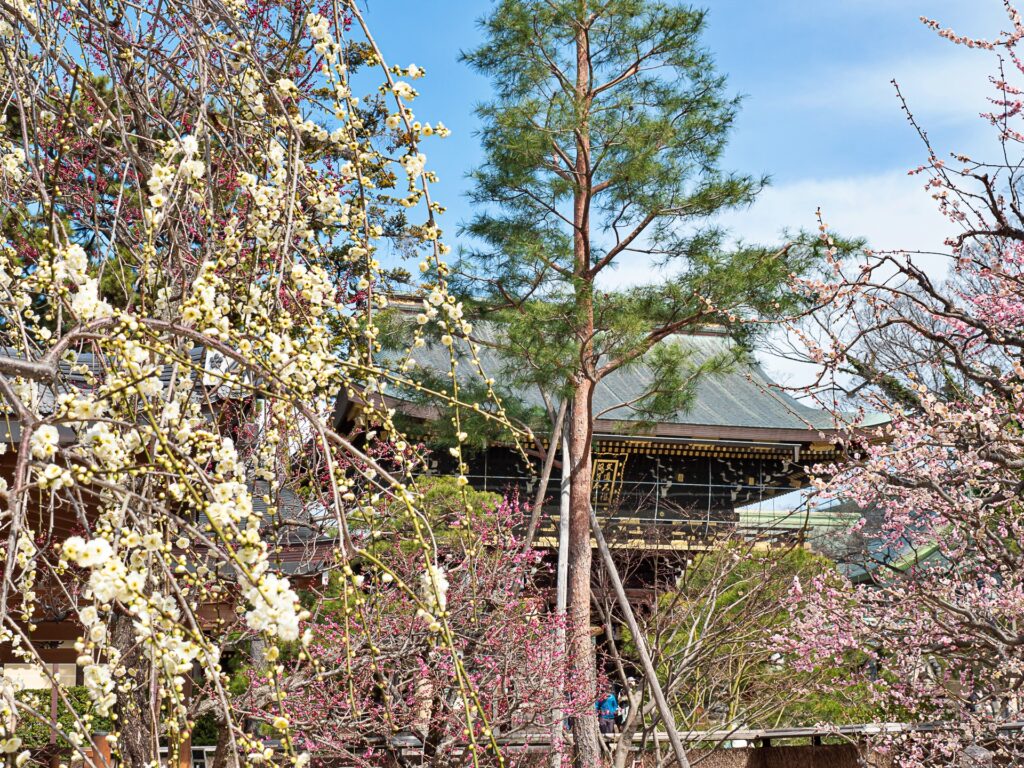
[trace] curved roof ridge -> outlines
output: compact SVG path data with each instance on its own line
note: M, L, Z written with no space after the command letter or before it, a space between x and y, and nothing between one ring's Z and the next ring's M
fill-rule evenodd
M755 360L738 360L725 371L704 376L699 380L691 406L681 410L658 424L758 430L780 430L806 432L835 430L836 425L831 414L800 402L771 379ZM634 364L614 371L599 382L594 392L594 413L600 415L603 422L632 422L649 423L626 404L650 389L652 372L642 359ZM720 326L710 326L697 332L675 333L664 342L689 346L695 365L716 355L734 353L737 344ZM501 335L499 325L490 319L476 322L472 336L478 343L478 353L484 372L498 380L509 380L502 374L514 368L514 364L496 345ZM414 351L413 356L418 366L444 374L449 368L449 351L439 343L429 343ZM535 385L510 386L510 393L528 406L543 407L543 401ZM456 338L455 346L460 356L467 356L466 340ZM469 380L471 366L459 366Z

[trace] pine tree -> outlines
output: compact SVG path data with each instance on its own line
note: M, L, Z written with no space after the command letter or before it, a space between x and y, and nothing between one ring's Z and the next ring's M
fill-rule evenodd
M595 687L595 658L590 636L590 545L591 461L594 387L613 371L642 362L655 370L656 385L644 400L631 406L647 417L683 408L697 378L722 365L722 360L694 363L670 337L711 324L728 324L740 337L749 335L747 320L786 310L794 299L787 293L787 277L808 267L812 255L804 248L725 247L725 234L713 223L716 213L750 204L766 179L721 170L719 163L739 106L700 40L707 14L678 4L646 0L501 0L482 24L487 40L463 59L493 81L494 99L478 107L485 160L475 173L472 199L480 211L465 227L473 245L464 252L456 273L482 313L502 322L513 370L507 372L521 383L539 384L569 402L568 436L571 479L569 569L570 675ZM574 721L575 763L584 767L600 764L596 718L580 717Z

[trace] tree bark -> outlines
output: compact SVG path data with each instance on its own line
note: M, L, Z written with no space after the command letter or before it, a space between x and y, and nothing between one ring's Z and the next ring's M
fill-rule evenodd
M558 409L554 422L534 501L528 526L523 545L524 552L528 552L532 547L542 512L543 504L546 495L557 450L558 443L561 439L564 420L567 408L567 401L563 400ZM565 455L563 451L563 462Z
M658 679L656 671L648 650L646 639L636 620L615 564L603 535L597 515L591 506L590 513L590 521L598 548L616 594L617 600L633 638L646 677L664 725L679 768L690 768L690 764L676 728L673 715Z
M119 764L126 766L141 766L155 764L159 757L154 750L156 726L154 707L155 683L152 678L152 666L136 640L132 617L118 610L113 618L111 636L112 644L121 654L122 663L132 676L124 691L119 683L117 688L115 708L118 714L117 727L119 732L116 747L120 757Z
M578 341L580 358L578 372L573 382L569 443L571 467L568 563L568 633L569 677L589 702L573 720L574 762L577 768L594 768L602 763L601 748L596 709L596 659L591 637L591 574L590 517L592 486L592 403L596 364L593 346L594 326L593 277L590 271L590 203L593 191L590 158L589 112L591 95L589 36L589 9L587 0L579 0L575 39L576 57L575 97L581 118L576 134L575 176L573 208L573 248Z
M591 582L592 554L590 542L590 518L592 473L590 415L592 382L584 377L577 385L570 423L570 458L571 462L568 563L568 636L569 676L578 690L582 691L586 699L596 702L596 660L591 633ZM591 768L600 764L601 752L596 711L592 703L573 719L574 760L578 768Z
M560 495L560 508L556 588L556 615L559 619L557 638L559 648L564 650L566 646L566 633L565 620L567 608L568 548L569 536L570 480L570 464L568 445L568 440L563 433L560 440L562 463ZM552 768L561 768L564 733L564 711L560 705L556 710L552 730ZM565 700L564 681L558 693L558 700L560 704Z
M232 744L230 728L226 722L220 721L218 731L218 739L212 762L212 768L237 768L238 764L238 756L232 748Z

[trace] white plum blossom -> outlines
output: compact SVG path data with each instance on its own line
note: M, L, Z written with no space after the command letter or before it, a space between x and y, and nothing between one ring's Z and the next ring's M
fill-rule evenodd
M268 633L285 641L293 641L299 638L300 611L298 597L286 578L267 573L256 583L252 583L245 591L245 598L251 607L245 614L247 624L254 630ZM243 575L243 582L248 578Z
M75 242L62 249L54 263L55 280L60 282L66 279L80 285L87 279L88 257L84 249Z
M26 155L22 148L9 145L5 146L0 143L0 178L6 177L11 183L21 183L25 177L25 171Z
M41 488L47 488L55 491L64 488L69 487L74 484L71 474L68 470L56 464L50 463L39 473L38 478L39 484Z
M423 172L426 162L426 156L422 153L413 154L407 155L402 158L402 163L409 177L412 179L418 178Z
M88 693L96 707L97 713L103 716L109 715L113 706L116 702L116 697L114 692L115 684L110 671L109 665L90 663L83 668L83 680Z
M411 101L418 93L407 83L403 81L396 81L392 87L393 92L402 99L406 101Z
M107 564L111 559L113 555L113 550L110 544L106 539L100 538L95 538L86 542L82 545L81 552L77 559L78 565L83 567L94 568Z
M330 35L330 26L328 20L324 17L315 13L308 13L305 20L311 37L315 40L322 41L328 39Z
M80 286L72 300L72 309L81 320L86 321L109 317L113 314L113 308L104 300L99 297L99 287L98 280L94 278L87 278Z
M205 165L202 160L194 159L183 161L181 166L182 174L186 181L193 182L197 182L203 179L205 172Z
M187 158L193 157L199 151L199 146L197 138L193 135L190 134L182 137L179 143L180 148Z
M288 98L296 97L298 94L298 88L294 81L288 78L279 78L274 84L275 90L282 96Z
M154 163L149 180L147 182L147 186L152 194L156 194L161 192L168 187L174 178L175 172L174 167L168 164Z
M33 433L30 439L30 451L33 458L40 459L50 459L55 455L59 440L59 432L56 426L45 424L37 428Z
M437 610L444 611L447 606L447 596L449 585L444 567L436 565L430 565L421 576L421 584L424 601L429 605Z
M84 626L90 627L96 624L99 620L99 616L96 607L92 605L88 605L79 610L79 619ZM67 545L65 542L65 552L67 549Z
M241 753L276 762L245 734L219 662L224 645L262 634L273 662L281 642L311 642L296 587L272 566L285 538L261 516L284 517L277 492L295 492L315 515L312 523L341 534L349 512L367 520L387 496L412 513L421 495L374 468L351 469L354 450L334 442L333 411L338 391L367 392L370 445L386 439L401 447L397 477L408 477L418 464L416 441L401 439L392 408L375 406L396 376L413 381L411 359L383 363L381 314L389 301L383 290L369 292L367 313L353 311L356 291L389 284L379 260L386 225L377 202L392 199L379 180L406 177L409 189L398 201L411 215L410 247L431 281L408 348L421 347L428 323L450 340L462 326L462 308L448 296L438 202L431 199L424 140L445 134L441 123L415 118L407 103L419 95L409 83L425 74L419 66L388 67L369 36L366 68L379 67L378 93L390 98L386 155L354 89L347 43L331 37L349 32L318 13L299 10L308 39L285 54L238 0L225 0L237 24L210 24L182 13L169 22L142 6L110 59L138 74L116 91L123 104L83 104L71 78L51 76L67 64L87 78L110 39L90 36L85 5L59 2L28 41L10 45L9 67L0 77L28 119L0 130L0 198L11 220L39 224L54 210L58 217L32 229L31 242L0 240L0 306L5 346L28 359L57 362L55 377L10 376L8 415L28 411L28 468L15 479L0 476L0 490L32 506L15 540L14 592L1 625L30 624L45 584L59 583L80 631L73 648L96 716L111 714L118 697L144 686L160 722L146 735L153 756L192 730L189 680L198 666L219 720L239 736ZM442 567L433 566L421 584L388 578L425 608L427 629L443 642L449 581ZM136 30L181 22L174 47L139 43ZM308 765L310 753L295 753L294 719L281 716L283 764ZM327 568L341 567L363 544L352 552L326 548ZM269 664L264 688L281 692L282 665ZM10 739L0 749L19 766L31 757ZM88 723L61 736L74 746L88 744ZM2 629L0 641L28 657L33 639L21 647ZM25 0L9 1L16 14L35 19ZM137 724L118 717L112 741ZM29 34L0 20L0 36ZM209 365L214 350L232 362L224 368ZM154 98L144 87L157 70L159 87ZM255 503L256 481L272 487ZM208 622L211 606L224 618ZM498 403L488 414L505 419Z

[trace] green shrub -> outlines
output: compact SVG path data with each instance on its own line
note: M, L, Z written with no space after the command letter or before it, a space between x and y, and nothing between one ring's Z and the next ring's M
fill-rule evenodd
M16 732L26 747L33 748L45 746L50 742L51 730L49 723L51 707L51 691L47 688L42 689L25 689L16 693L16 698L37 712L39 717L23 717ZM58 713L57 720L62 732L70 732L76 720L76 715L87 723L91 732L109 732L112 728L112 722L109 717L102 717L95 715L93 705L84 686L74 686L66 689L66 696L72 706L70 710L62 699L58 699ZM61 747L71 747L62 737L58 742Z

